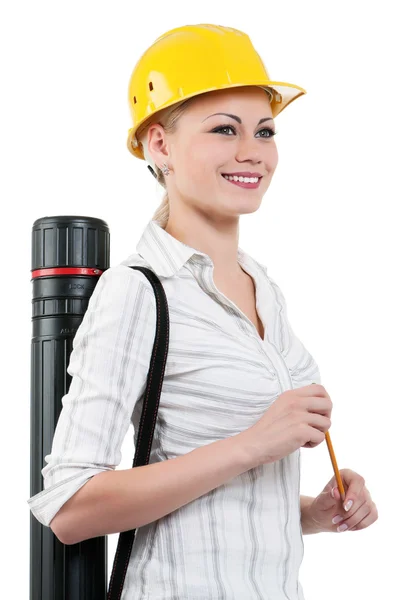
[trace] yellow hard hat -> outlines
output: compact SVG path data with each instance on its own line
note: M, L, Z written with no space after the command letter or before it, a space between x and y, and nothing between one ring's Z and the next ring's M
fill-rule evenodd
M258 86L271 89L272 97L270 102L272 113L274 118L291 102L307 92L304 89L294 84L270 80L267 70L247 34L234 28L210 24L199 24L182 26L171 30L158 37L139 59L131 75L128 88L128 99L133 125L128 131L127 147L134 156L145 160L141 143L137 141L136 134L138 129L156 113L179 102L206 92L243 86Z

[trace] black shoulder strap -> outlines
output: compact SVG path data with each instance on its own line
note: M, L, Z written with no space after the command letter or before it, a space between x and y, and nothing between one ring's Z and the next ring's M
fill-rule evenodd
M147 381L137 439L136 450L132 467L148 465L157 415L167 357L169 341L169 318L167 298L161 282L153 271L149 268L137 266L129 267L141 271L147 277L153 288L155 294L157 315L155 339L147 377ZM136 529L120 533L108 590L107 600L120 600L126 574L134 541Z

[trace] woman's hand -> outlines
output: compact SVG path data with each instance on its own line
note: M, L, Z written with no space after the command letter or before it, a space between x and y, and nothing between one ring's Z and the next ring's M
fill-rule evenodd
M292 453L300 447L313 448L322 443L331 424L331 413L333 405L329 395L321 384L312 384L298 388L286 390L270 405L259 420L253 425L239 434L239 438L242 443L242 450L248 451L252 467L274 462Z
M344 506L340 498L340 494L335 477L331 479L324 489L313 501L308 507L306 517L314 522L319 531L324 532L359 531L374 523L378 518L378 513L376 505L372 500L369 492L365 485L365 481L363 477L354 471L348 469L344 469L339 471L346 491L345 495ZM348 511L344 509L351 500L352 504ZM337 522L337 517L341 517L341 521Z

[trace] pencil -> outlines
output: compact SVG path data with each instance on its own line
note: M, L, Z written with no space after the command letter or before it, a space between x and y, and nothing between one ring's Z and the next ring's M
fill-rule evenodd
M345 492L343 484L338 467L333 447L329 432L328 430L325 434L325 437L329 453L333 468L337 483L341 498L344 503L345 497ZM316 384L316 382L312 382L312 384Z

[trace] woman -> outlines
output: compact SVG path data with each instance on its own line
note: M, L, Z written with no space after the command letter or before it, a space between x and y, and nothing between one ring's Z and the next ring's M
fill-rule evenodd
M54 435L52 451L42 472L46 488L28 501L33 514L67 545L101 535L138 528L125 580L122 599L304 599L298 573L303 555L302 534L337 530L332 518L339 515L351 530L364 528L376 520L378 514L360 475L348 470L342 471L347 497L355 502L345 515L333 478L317 498L300 497L300 448L319 446L330 426L332 401L320 381L319 366L291 329L283 293L262 264L238 247L240 215L257 211L278 163L274 117L305 91L294 85L272 82L248 35L234 29L212 25L178 27L160 37L139 60L131 77L129 95L134 127L129 131L128 148L137 157L147 161L151 170L167 192L162 204L143 232L135 254L105 272L99 280L75 340L68 371L73 377ZM120 448L131 421L136 437L155 331L156 306L152 288L142 272L128 268L132 265L148 266L157 274L166 292L170 317L169 351L149 465L125 470L115 470L121 459Z

